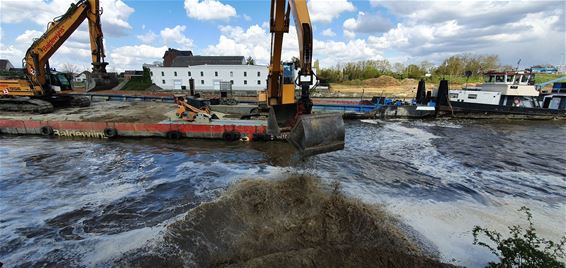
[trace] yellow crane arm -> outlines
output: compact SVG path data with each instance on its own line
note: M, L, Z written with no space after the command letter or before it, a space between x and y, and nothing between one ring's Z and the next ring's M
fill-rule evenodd
M270 24L271 40L271 57L268 80L267 93L269 112L267 133L276 136L287 133L287 140L291 143L304 155L310 155L344 149L345 131L342 115L338 113L311 114L313 104L309 93L310 87L314 82L314 74L312 70L313 42L313 34L311 22L307 6L306 0L271 0ZM295 80L292 68L287 64L283 67L281 61L283 39L284 33L288 33L290 16L293 15L298 38L300 56L299 54L300 69L297 79L301 89L301 99L295 100Z
M289 103L284 100L284 94L294 94L294 92L283 92L283 81L282 83L283 69L281 63L282 46L284 33L288 33L289 28L290 15L292 12L298 37L300 56L299 54L300 68L299 77L312 76L312 48L313 44L312 27L308 10L306 0L271 0L270 31L272 33L271 44L271 58L269 70L268 85L268 100L270 105L279 105ZM305 81L309 87L312 83L312 77L309 81Z
M55 19L49 23L47 31L39 38L35 40L26 53L25 58L25 69L28 76L34 85L43 86L47 84L48 60L62 45L86 18L89 22L90 45L92 53L93 72L97 72L106 73L105 66L108 64L103 61L105 56L102 39L103 37L100 20L101 9L99 4L99 0L80 0L77 4L72 4L65 14Z

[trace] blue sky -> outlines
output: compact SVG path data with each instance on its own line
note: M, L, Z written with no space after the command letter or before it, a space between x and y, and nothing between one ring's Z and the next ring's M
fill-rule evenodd
M483 54L498 54L502 64L514 64L521 58L524 65L543 64L561 64L564 60L566 48L565 19L566 1L447 1L309 0L309 6L315 34L314 57L327 67L354 61L387 59L392 63L419 63L425 60L437 64L449 56L462 53ZM180 0L176 1L134 0L100 0L105 12L102 16L107 58L110 68L115 70L140 69L142 64L160 60L167 47L193 50L194 54L209 55L234 55L253 56L260 64L268 64L270 37L267 22L269 18L270 1L264 0ZM41 35L48 21L57 16L62 15L74 0L0 0L0 58L7 58L18 67L32 39ZM61 68L72 63L80 69L90 68L88 34L84 23L54 56L51 60L52 65ZM298 54L295 30L291 29L285 40L283 57L289 58Z

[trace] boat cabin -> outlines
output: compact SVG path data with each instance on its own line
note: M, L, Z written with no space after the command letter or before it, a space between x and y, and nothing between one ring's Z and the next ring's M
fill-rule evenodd
M485 79L481 89L483 91L498 92L505 96L539 96L539 91L535 87L533 81L534 75L528 71L507 71L503 72L491 71L484 74Z

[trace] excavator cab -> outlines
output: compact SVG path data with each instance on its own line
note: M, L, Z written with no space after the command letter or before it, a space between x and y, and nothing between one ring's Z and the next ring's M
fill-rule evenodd
M270 111L268 123L268 133L275 136L278 136L284 133L287 140L304 156L308 156L330 152L344 149L345 131L343 119L341 113L312 113L313 104L309 92L313 83L313 76L307 77L301 77L299 73L295 78L295 65L292 63L282 63L282 91L281 95L282 104L274 105L270 106ZM296 98L295 90L298 85L301 89L300 97Z
M270 31L272 35L270 71L268 78L267 96L270 109L268 120L268 134L279 137L284 137L300 151L303 156L314 155L344 149L345 129L341 113L312 113L313 102L310 98L310 91L315 81L316 76L312 68L313 43L312 28L306 0L271 0ZM289 32L290 18L293 14L299 45L299 57L298 65L299 69L295 79L295 63L281 63L281 58L283 43L283 35ZM295 88L300 87L300 97L296 99Z
M54 72L50 74L49 75L51 88L56 92L58 92L72 90L72 86L66 75L64 73Z

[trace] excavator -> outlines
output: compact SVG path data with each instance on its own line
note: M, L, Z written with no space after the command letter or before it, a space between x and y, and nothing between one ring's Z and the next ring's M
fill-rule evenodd
M64 91L72 90L70 82L64 74L53 72L49 65L49 59L81 24L87 18L90 37L90 46L92 54L92 74L87 79L87 91L95 89L111 89L119 83L115 73L107 73L103 43L103 36L101 26L101 19L102 9L99 4L99 0L81 0L75 4L71 4L66 13L50 22L45 33L34 41L27 51L23 60L23 73L7 77L0 78L0 110L21 112L44 113L52 112L55 107L64 107L75 106L82 107L90 105L90 100L84 97L60 94Z
M288 141L296 147L302 155L307 156L340 150L344 149L345 131L344 122L340 113L322 113L316 114L312 113L313 102L310 98L310 90L314 83L315 75L312 68L313 42L313 32L306 0L272 0L270 16L271 48L271 56L267 87L267 103L269 108L268 127L268 134L278 137L286 137ZM284 34L289 32L290 18L292 12L298 37L300 57L299 56L300 68L297 76L295 79L291 65L281 63L282 46ZM297 84L301 89L300 99L295 97L295 90Z

